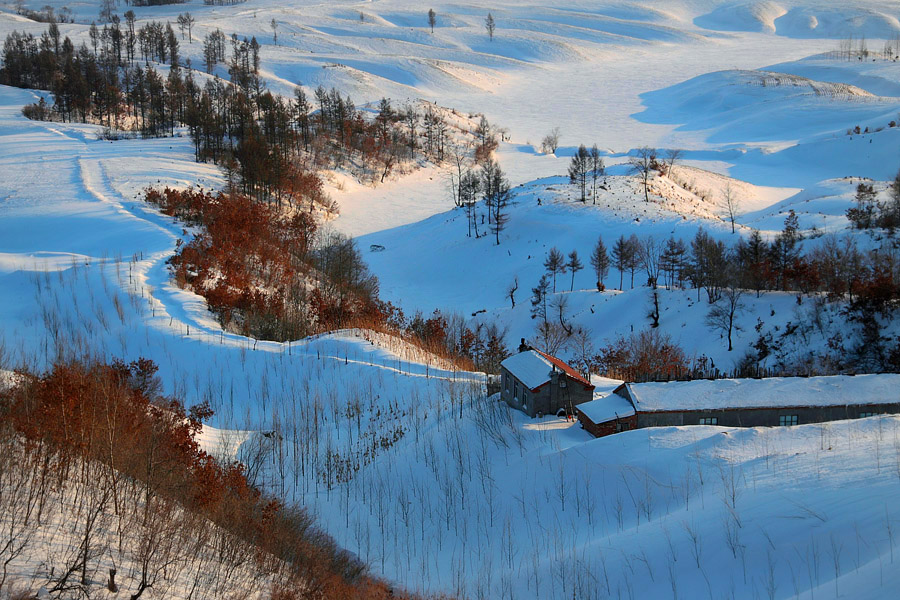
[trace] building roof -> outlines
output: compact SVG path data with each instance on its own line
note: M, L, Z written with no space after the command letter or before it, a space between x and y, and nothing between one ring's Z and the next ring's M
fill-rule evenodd
M596 424L612 421L618 418L623 418L635 415L635 411L631 403L625 398L616 394L610 394L576 406L575 409L583 414L592 422Z
M728 379L657 383L628 383L616 389L616 394L623 395L623 388L627 388L638 412L652 412L698 410L714 410L748 408L781 408L815 406L833 406L900 403L900 374L870 374L852 376L795 377L752 379Z
M569 365L557 358L533 349L510 356L500 364L532 391L550 381L550 374L554 367L566 373L568 377L577 381L591 390L594 386Z

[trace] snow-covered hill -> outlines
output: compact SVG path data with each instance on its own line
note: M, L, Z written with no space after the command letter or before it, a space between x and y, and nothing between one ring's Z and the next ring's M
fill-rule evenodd
M483 397L484 374L460 372L396 340L355 329L279 345L223 332L201 299L172 285L164 262L191 232L141 203L138 194L148 185L223 187L225 178L214 165L196 163L186 131L171 138L99 141L95 126L27 121L19 111L39 93L0 87L0 369L24 364L41 370L59 356L146 357L157 361L165 388L192 403L208 400L217 412L202 441L217 456L242 458L267 488L311 507L329 533L384 575L415 590L445 591L472 598L733 597L883 597L900 584L894 563L899 422L893 417L794 428L738 430L692 427L634 432L596 441L562 419L531 420ZM273 91L290 95L294 85L335 87L361 105L381 99L434 102L467 118L480 112L505 131L497 156L516 194L498 247L490 237L469 238L465 215L452 204L445 167L429 166L372 188L345 172L330 173L330 193L342 210L331 226L354 235L381 284L381 296L411 311L440 309L506 325L511 343L534 333L528 298L549 249L578 250L584 263L599 235L609 248L620 235L691 240L700 227L729 244L756 228L770 239L794 209L810 248L830 234L853 238L866 250L882 240L848 229L845 212L862 177L882 192L898 168L900 71L891 60L851 60L832 54L847 37L867 36L874 51L900 31L893 2L720 2L713 0L557 3L503 0L493 5L438 3L434 34L427 25L427 6L403 0L320 2L259 0L219 8L194 2L134 9L139 21L171 20L188 9L197 19L192 42L181 41L181 55L200 66L203 36L217 28L261 41L261 73ZM848 334L836 305L784 293L747 294L737 320L734 352L704 321L708 306L695 290L660 290L660 327L691 354L708 356L728 370L758 336L806 324L783 352L822 351L835 333ZM638 271L634 288L613 269L599 293L590 267L556 281L571 321L590 330L594 344L646 327L650 291ZM579 144L598 145L609 166L597 202L581 203L565 175L569 159ZM650 180L650 203L625 163L642 146L685 149L673 172ZM98 3L49 0L72 9L77 23L60 25L62 33L87 44ZM0 5L0 33L45 28ZM727 186L740 201L734 234L721 199ZM558 125L562 144L554 156L539 152L541 138ZM489 9L498 23L493 41L483 28ZM514 309L505 292L512 281L520 283Z

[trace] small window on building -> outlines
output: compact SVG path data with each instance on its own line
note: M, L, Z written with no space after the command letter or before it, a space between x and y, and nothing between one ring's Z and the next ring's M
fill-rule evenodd
M875 416L876 413L872 412L860 412L859 414L859 418L865 418Z
M565 388L567 384L566 381L565 377L560 377L559 380L559 387L564 388Z
M779 415L779 426L792 426L798 424L798 415Z
M699 424L704 425L717 425L718 421L717 417L701 417L699 421Z
M617 425L617 432L619 432L626 431L630 429L630 423L626 422L618 422Z
M519 394L518 389L518 384L517 380L514 384L513 398L516 399L517 399Z
M506 391L509 391L510 387L509 382L510 384L510 378L509 374L503 372L504 387Z

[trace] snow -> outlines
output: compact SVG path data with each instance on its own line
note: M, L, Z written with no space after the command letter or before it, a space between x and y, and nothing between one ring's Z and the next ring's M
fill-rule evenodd
M224 177L213 165L195 163L189 138L99 142L96 126L26 121L19 110L39 94L2 87L0 91L0 338L16 362L43 368L58 357L88 351L100 358L154 359L166 390L193 403L208 399L217 413L200 440L216 456L247 460L271 447L259 480L271 490L309 506L326 532L400 586L476 598L725 597L795 596L881 598L900 587L900 573L889 558L900 546L885 531L897 518L899 419L890 417L776 429L732 429L702 426L635 431L594 440L574 423L549 417L536 421L483 396L484 375L459 372L400 341L362 331L344 331L287 344L256 341L222 331L200 298L171 284L165 262L189 231L143 205L136 196L147 185L222 187ZM615 3L580 0L563 6L522 0L503 0L490 7L499 25L493 43L483 33L484 5L438 4L435 35L426 28L425 7L407 0L320 3L259 0L234 6L177 5L133 8L140 19L171 20L187 9L197 18L193 44L182 42L182 55L201 65L199 37L217 27L262 41L262 72L274 92L290 93L292 84L335 86L361 104L385 96L400 104L422 98L470 114L482 112L509 135L496 154L517 193L500 243L466 237L466 218L451 205L443 167L429 167L372 189L335 172L329 191L342 207L333 227L354 235L381 283L381 295L411 312L440 309L507 326L511 344L535 333L528 298L549 248L578 249L584 263L600 233L609 247L619 235L692 238L700 226L729 244L755 227L771 238L793 208L813 246L812 229L873 243L847 230L844 215L860 177L892 179L900 129L887 127L900 110L900 73L895 62L844 62L828 55L846 35L892 38L898 29L889 5L871 0L724 2L713 0ZM693 290L660 289L660 328L694 356L706 355L721 369L730 369L759 335L810 322L819 300L785 293L748 294L737 317L733 351L703 323L708 306ZM559 277L553 299L566 299L570 321L587 329L595 346L646 327L649 289L611 272L599 293L591 269ZM564 173L576 146L598 143L610 171L597 205L579 203ZM634 147L685 148L672 176L653 178L649 204L623 164ZM818 326L785 343L785 356L823 351L836 332L851 340L837 304L825 305ZM749 397L817 398L833 388L805 379ZM86 2L71 5L79 22L59 27L80 45L98 6ZM729 183L742 202L735 235L725 221L720 196ZM0 11L0 33L19 28L37 34L47 27ZM556 156L538 153L539 139L557 125L563 142ZM348 480L328 480L336 456L355 470ZM857 375L833 397L842 403L869 379ZM503 289L517 277L520 287L513 309ZM615 395L581 406L607 413ZM280 22L278 46L272 45L270 19ZM594 380L598 397L616 384ZM739 538L733 554L725 535L733 529ZM847 136L857 124L873 133Z
M594 423L602 423L616 419L635 415L635 409L628 400L623 397L616 394L609 394L577 406L576 410L582 413Z
M509 371L529 389L534 390L549 381L553 365L549 361L534 350L527 351L518 353L504 360L501 365Z
M710 410L730 408L758 408L824 406L900 403L900 375L888 374L867 374L855 376L789 377L782 378L698 380L687 382L626 383L638 411L644 412L694 410Z

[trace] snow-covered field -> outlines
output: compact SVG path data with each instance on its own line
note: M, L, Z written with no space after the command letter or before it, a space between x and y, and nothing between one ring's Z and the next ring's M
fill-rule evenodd
M534 421L482 398L484 375L456 372L426 354L371 332L345 331L284 345L224 333L199 298L170 284L165 261L190 232L140 203L138 193L148 185L221 187L224 178L215 166L195 163L189 138L100 141L94 126L27 121L19 112L37 93L0 86L0 361L42 368L59 354L89 352L100 357L153 358L167 390L194 402L209 400L217 413L203 440L211 452L248 461L261 483L310 507L328 532L386 576L414 590L445 591L473 598L787 598L887 598L900 586L896 496L900 485L900 420L890 417L790 428L737 430L697 427L637 431L597 441L562 419ZM336 173L330 193L342 209L333 226L356 237L381 285L381 295L409 311L441 309L507 325L509 342L534 334L527 298L551 246L587 257L599 234L609 247L621 235L692 238L700 226L729 244L755 227L771 238L793 208L805 233L855 235L865 248L875 241L848 231L845 213L861 176L887 182L898 169L900 93L900 63L880 59L846 61L830 55L847 36L866 37L873 51L900 33L900 2L846 2L677 0L633 3L501 0L493 5L438 3L435 33L427 29L426 6L402 0L321 3L254 0L227 8L188 4L134 9L140 19L171 19L187 9L197 18L193 43L182 42L182 55L201 65L201 37L215 28L262 42L262 73L272 90L289 94L293 84L334 86L358 101L424 99L468 113L483 113L506 133L497 155L517 193L500 243L466 237L466 217L449 198L446 170L432 166L373 188ZM799 322L816 303L778 292L745 297L733 350L702 322L707 306L693 291L660 290L660 327L692 354L704 354L728 370L759 333ZM596 343L646 327L649 292L638 272L634 290L613 269L601 294L589 268L557 282L572 320L590 330ZM611 168L597 203L580 204L565 175L570 157L579 144L598 144ZM673 174L652 181L650 204L623 164L632 150L645 145L685 150ZM840 326L835 305L795 344L820 348ZM60 28L80 44L98 3L51 1L71 8L78 22ZM0 3L0 32L45 30ZM728 183L741 202L734 235L719 198ZM555 156L540 153L540 138L559 126L562 145ZM489 41L482 25L489 9L497 20L495 40ZM514 309L504 291L517 278L520 285ZM857 125L872 132L847 135Z

